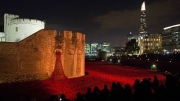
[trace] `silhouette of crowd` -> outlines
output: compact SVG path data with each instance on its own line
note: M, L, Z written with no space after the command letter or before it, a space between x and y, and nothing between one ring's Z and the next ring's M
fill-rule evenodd
M125 86L123 87L120 82L112 82L111 88L108 88L108 85L105 84L103 89L101 90L97 87L99 86L94 86L93 91L91 88L87 88L87 92L85 94L77 93L77 94L74 100L67 99L63 93L61 96L56 95L52 95L48 101L180 101L180 86L179 75L177 74L166 73L165 76L166 76L166 80L165 84L159 84L159 81L155 74L153 81L151 81L151 78L145 78L141 80L136 79L133 85L125 84Z

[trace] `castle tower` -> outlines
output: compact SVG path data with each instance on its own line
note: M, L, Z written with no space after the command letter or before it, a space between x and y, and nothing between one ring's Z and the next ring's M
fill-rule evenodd
M19 15L5 14L4 15L4 31L6 39L6 40L10 40L10 34L8 34L10 30L11 20L17 18L19 18Z
M45 23L42 21L34 19L23 18L19 18L19 15L8 14L4 14L4 30L5 34L6 42L18 42L26 38L40 30L45 28Z
M145 8L145 3L144 1L141 7L141 13L140 22L140 26L139 33L142 34L146 34L147 32L146 18L146 12L145 14L146 9Z

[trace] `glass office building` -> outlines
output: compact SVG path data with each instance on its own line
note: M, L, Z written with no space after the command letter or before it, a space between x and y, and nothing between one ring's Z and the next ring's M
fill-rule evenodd
M162 35L162 47L164 51L175 52L176 51L180 52L180 24L176 24L178 25L174 25L167 27L164 28L164 33Z

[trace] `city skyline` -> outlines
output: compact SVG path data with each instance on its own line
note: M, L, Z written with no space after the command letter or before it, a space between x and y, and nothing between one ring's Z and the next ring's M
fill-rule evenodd
M147 18L147 31L150 33L163 33L163 28L174 25L179 24L180 22L179 15L180 17L180 11L179 13L180 7L177 5L180 5L180 0L138 0L134 1L126 0L112 0L114 1L106 0L90 1L80 0L76 1L64 0L57 0L51 1L45 0L41 1L15 0L17 1L9 0L6 1L1 1L0 6L1 11L0 16L0 23L3 24L3 19L4 13L15 14L19 15L23 18L35 18L41 20L45 20L46 23L45 28L48 29L54 29L58 31L67 30L71 30L75 32L77 31L86 34L86 42L89 43L96 42L101 43L106 42L111 44L111 47L116 46L123 46L128 38L124 37L131 32L135 35L138 34L139 30L140 23L141 7L142 3L145 1L146 12Z

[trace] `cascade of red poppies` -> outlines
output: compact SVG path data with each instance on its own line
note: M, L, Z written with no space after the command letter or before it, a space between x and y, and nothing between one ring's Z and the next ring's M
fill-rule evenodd
M55 66L54 70L52 74L52 80L55 81L61 80L67 78L64 73L63 68L61 61L61 52L56 52L56 59Z

